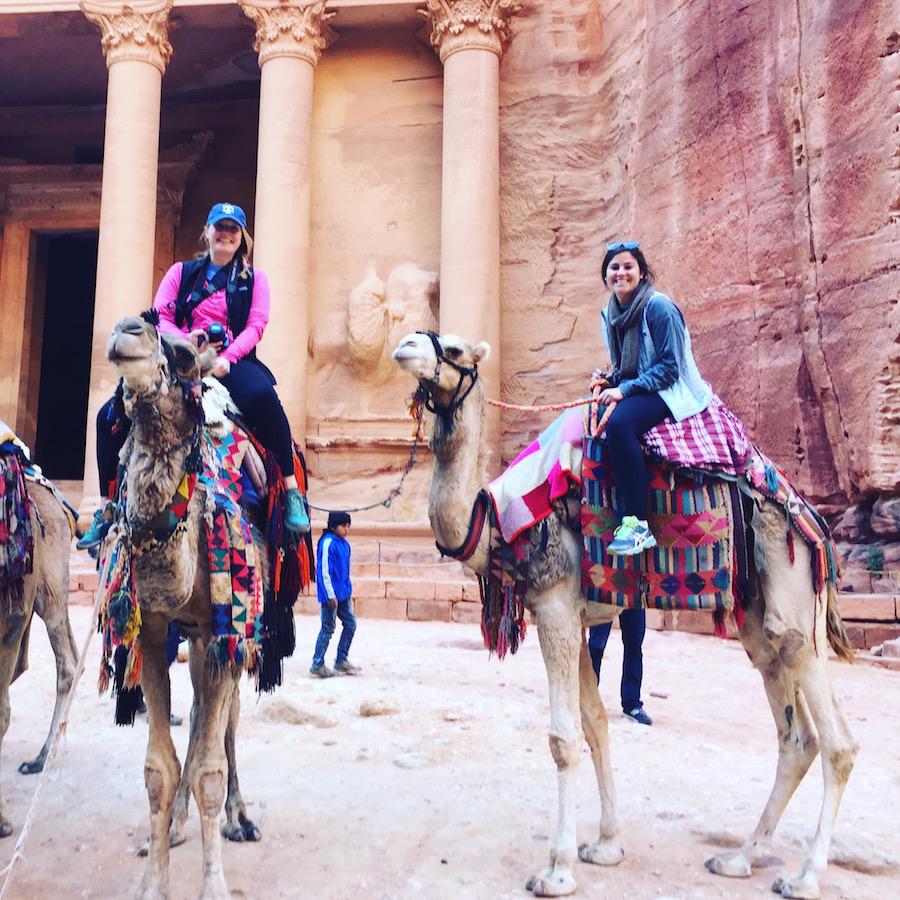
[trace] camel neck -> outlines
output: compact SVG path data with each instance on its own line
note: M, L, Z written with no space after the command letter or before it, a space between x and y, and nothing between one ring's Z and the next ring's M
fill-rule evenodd
M434 456L433 476L429 496L429 517L436 540L446 547L459 547L465 540L475 500L484 483L484 450L483 446L484 416L484 399L483 390L479 384L453 418L451 426L436 419L432 441ZM481 541L472 557L466 564L478 572L487 565L487 546L489 529L484 529Z

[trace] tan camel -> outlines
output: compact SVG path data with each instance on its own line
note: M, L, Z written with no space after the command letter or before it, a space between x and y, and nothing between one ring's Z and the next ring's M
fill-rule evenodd
M37 613L45 623L55 658L57 674L57 694L49 733L36 759L20 764L18 771L23 774L34 774L42 771L73 680L77 661L77 650L68 615L69 552L72 535L67 517L62 506L51 490L32 481L26 481L26 490L33 504L31 519L34 539L33 572L24 578L24 618L12 623L5 608L0 617L0 747L10 722L9 686L27 667L27 655L32 613ZM8 837L13 831L0 796L0 837Z
M144 899L168 897L170 824L173 843L179 843L178 830L187 814L187 792L182 793L173 822L173 810L182 772L170 734L170 683L164 645L169 621L176 620L182 633L191 637L191 674L195 692L184 777L200 812L203 852L201 898L229 898L224 874L218 818L227 794L225 834L231 838L257 840L260 833L247 817L234 766L234 741L239 705L239 669L232 667L217 675L208 663L206 651L212 636L212 610L205 530L202 526L207 491L199 481L187 509L185 525L163 544L156 544L134 555L134 588L141 610L140 640L143 657L141 683L148 710L149 735L144 771L150 804L151 824L148 858L138 896ZM182 386L196 384L215 356L210 350L200 355L193 345L176 337L160 335L154 326L141 318L131 317L119 321L109 341L106 354L123 380L125 408L133 426L121 457L127 466L128 522L149 521L167 507L184 473L196 420L194 407ZM258 570L266 585L268 575L262 538L254 531Z
M738 851L708 858L706 868L717 874L744 878L767 853L767 844L786 805L817 754L821 751L824 780L824 800L816 834L798 872L775 882L772 889L784 897L818 898L818 877L826 868L832 829L857 749L834 695L828 675L826 639L842 657L852 655L832 591L826 597L816 597L810 585L810 553L799 535L795 535L796 562L791 566L785 540L784 513L769 505L762 510L764 540L757 542L755 568L757 593L740 636L753 665L760 671L777 726L779 753L774 787L754 832ZM545 550L535 541L529 571L530 592L525 602L536 623L549 683L550 709L549 746L558 770L559 815L548 866L528 881L527 887L537 896L570 895L575 889L574 860L604 865L618 864L624 855L618 839L618 824L608 740L608 724L585 640L585 627L614 619L620 608L585 602L580 591L581 536L551 515ZM482 383L476 380L460 406L453 400L464 395L480 362L489 354L488 344L474 345L452 334L437 337L441 358L428 334L414 333L403 339L393 354L397 364L427 389L437 410L431 440L435 463L429 495L429 517L437 542L451 548L464 544L476 495L484 484L486 453L482 438L485 410ZM583 732L591 751L601 798L601 817L598 841L577 848L575 829L575 777ZM486 574L489 536L486 528L468 565L475 573Z

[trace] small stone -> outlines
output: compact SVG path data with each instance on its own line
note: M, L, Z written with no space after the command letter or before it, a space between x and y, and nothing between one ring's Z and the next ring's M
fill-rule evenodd
M382 700L371 700L362 702L359 708L359 715L362 717L372 717L392 715L398 712L398 707L392 703Z
M393 760L393 764L399 768L409 770L423 768L431 764L432 760L424 754L412 752L412 753L403 754L397 757Z

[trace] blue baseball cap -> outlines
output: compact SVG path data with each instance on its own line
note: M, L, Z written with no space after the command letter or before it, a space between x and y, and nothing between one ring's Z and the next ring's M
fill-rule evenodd
M225 219L231 219L245 229L247 226L245 212L238 206L230 203L225 202L215 204L211 209L208 216L207 223L213 225Z

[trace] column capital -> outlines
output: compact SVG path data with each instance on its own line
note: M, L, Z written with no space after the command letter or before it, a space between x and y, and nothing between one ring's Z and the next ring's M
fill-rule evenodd
M523 7L521 0L425 0L426 8L418 11L429 20L431 27L430 43L436 50L443 64L453 52L465 49L480 49L492 51L499 57L502 53L504 44L510 39L509 18Z
M172 47L168 39L167 19L174 0L133 0L127 3L116 0L81 0L79 5L86 18L98 26L102 34L101 45L109 68L115 62L126 60L136 60L149 63L164 73L172 52Z
M335 38L335 33L326 22L336 14L325 10L326 0L242 0L238 0L244 14L256 24L256 36L253 47L258 52L260 68L269 59L281 56L297 57L306 60L315 68L323 51Z

